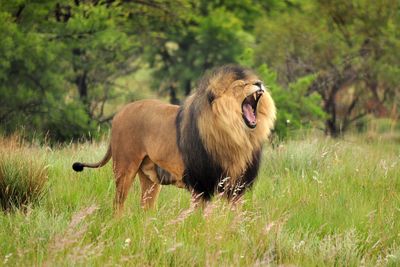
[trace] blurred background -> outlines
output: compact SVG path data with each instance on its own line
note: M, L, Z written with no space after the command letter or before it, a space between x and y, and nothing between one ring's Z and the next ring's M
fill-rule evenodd
M113 115L126 103L143 98L159 98L178 105L195 89L197 81L206 70L228 63L236 63L256 70L270 90L278 108L278 120L274 136L280 139L288 138L300 130L312 130L334 137L340 137L349 132L371 132L390 135L400 143L398 122L400 105L400 5L399 0L334 0L253 0L212 0L208 1L182 0L171 1L157 0L64 0L0 0L0 134L5 136L17 133L26 137L59 142L66 142L96 138L108 132Z

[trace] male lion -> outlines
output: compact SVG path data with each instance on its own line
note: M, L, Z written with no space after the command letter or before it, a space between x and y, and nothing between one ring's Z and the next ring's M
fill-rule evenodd
M153 207L162 184L174 184L179 187L185 187L202 200L208 201L216 192L220 192L230 200L234 201L242 195L245 189L251 186L258 172L263 142L267 139L274 124L276 113L274 102L257 76L250 70L238 66L228 65L216 69L201 79L197 89L185 102L181 107L163 103L157 100L143 100L128 104L115 117L112 124L111 140L107 153L101 161L95 164L83 163L73 163L74 171L82 171L84 167L96 168L105 165L112 156L116 185L115 208L121 210L135 176L139 174L141 189L141 203L144 208Z

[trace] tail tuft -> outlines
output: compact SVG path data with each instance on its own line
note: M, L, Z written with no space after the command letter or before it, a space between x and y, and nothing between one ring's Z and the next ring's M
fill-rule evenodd
M74 171L79 172L83 171L84 167L84 165L82 163L76 162L74 163L73 163L72 167Z

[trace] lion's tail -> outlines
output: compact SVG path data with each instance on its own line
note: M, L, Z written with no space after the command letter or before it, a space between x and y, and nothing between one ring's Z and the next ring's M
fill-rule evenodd
M79 172L83 171L84 167L93 168L98 168L104 166L110 159L112 154L111 151L111 145L109 145L106 153L102 160L96 163L83 163L77 162L73 163L72 167L74 171Z

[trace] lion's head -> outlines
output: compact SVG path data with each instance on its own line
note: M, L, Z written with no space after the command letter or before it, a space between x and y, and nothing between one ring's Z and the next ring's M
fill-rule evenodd
M260 151L263 143L267 138L273 126L276 115L276 110L273 100L260 79L250 70L238 66L228 65L216 69L204 77L199 83L198 89L194 93L186 102L185 109L191 109L194 115L191 119L197 120L197 125L201 139L205 149L211 156L221 167L226 175L237 180L251 163L255 151Z

